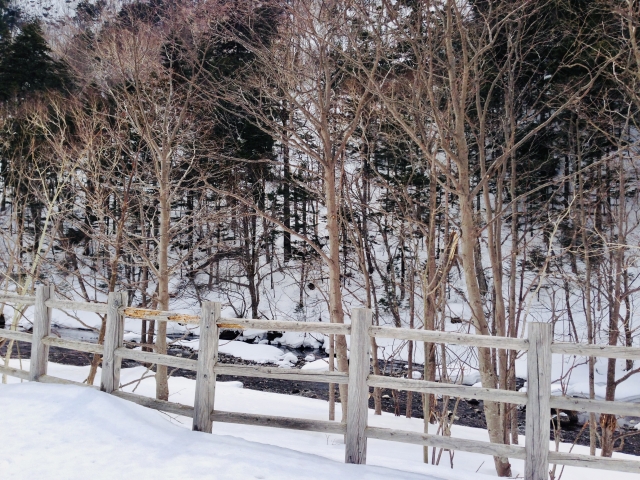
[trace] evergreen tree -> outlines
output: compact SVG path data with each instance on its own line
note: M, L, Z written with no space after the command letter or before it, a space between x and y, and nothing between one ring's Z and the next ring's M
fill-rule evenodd
M7 100L13 97L31 92L50 90L50 89L61 90L68 84L68 77L64 65L51 57L51 51L47 44L40 26L36 21L22 26L20 33L5 47L3 56L0 60L0 100Z

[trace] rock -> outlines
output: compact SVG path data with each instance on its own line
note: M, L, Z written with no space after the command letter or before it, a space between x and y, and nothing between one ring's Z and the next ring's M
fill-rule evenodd
M283 333L283 332L268 331L266 337L266 339L270 342L278 338L282 337Z
M238 330L222 330L220 333L220 340L234 340L242 334L242 331Z

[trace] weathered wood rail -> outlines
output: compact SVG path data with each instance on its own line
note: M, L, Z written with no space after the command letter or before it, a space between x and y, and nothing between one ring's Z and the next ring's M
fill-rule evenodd
M551 396L551 355L559 354L640 360L640 348L562 343L554 343L551 324L529 323L528 339L520 339L372 326L372 312L366 309L354 309L350 325L313 322L296 322L222 318L220 303L204 302L200 316L128 307L126 293L110 293L107 304L55 300L52 286L38 286L34 297L0 293L0 302L35 307L32 333L0 328L0 338L32 343L30 371L0 366L0 373L26 380L87 386L83 384L47 374L49 347L53 346L103 355L100 390L146 407L193 418L193 430L211 433L215 422L274 427L345 435L345 462L366 464L367 438L393 441L525 460L525 480L547 480L550 463L640 474L640 461L605 458L569 453L549 451L550 433L550 413L552 408L620 415L640 416L640 404ZM493 444L480 441L368 426L368 400L370 387L375 387L527 405L525 446ZM489 348L528 351L528 386L527 393L401 378L378 376L370 373L370 337L378 337ZM221 411L214 408L216 376L220 374L342 384L348 385L349 405L346 423ZM224 329L244 329L249 328L277 331L296 331L351 336L349 372L326 372L278 369L274 367L218 364L219 330ZM122 358L197 371L194 406L159 400L119 390ZM197 360L124 348L124 318L196 324L200 325L200 346ZM106 333L104 345L59 338L51 335L51 314L53 308L106 314Z

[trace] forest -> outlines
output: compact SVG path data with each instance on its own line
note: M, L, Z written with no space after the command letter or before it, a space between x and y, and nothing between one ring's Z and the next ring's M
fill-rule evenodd
M552 322L556 339L619 346L639 346L640 254L640 3L636 0L184 0L81 1L65 21L47 22L21 11L19 2L0 2L0 289L29 295L38 283L52 282L60 298L103 302L109 292L127 291L130 305L164 311L177 308L196 311L204 300L218 299L235 317L348 323L352 307L372 308L376 325L523 338L528 321ZM377 345L372 339L372 368L379 373L381 359L402 358L409 370L423 364L425 380L459 381L463 371L475 370L483 387L516 390L518 352L483 348L473 358L432 344ZM587 358L577 358L558 383L584 364L585 397L615 400L618 387L640 371L635 362ZM587 432L591 449L609 457L625 443L614 414L591 415ZM518 416L505 404L484 402L484 415L492 443L518 443ZM140 344L159 353L167 353L167 323L143 322ZM324 346L336 359L336 370L348 371L348 340L338 335ZM428 394L422 397L426 420L443 425L453 421ZM169 398L167 367L157 366L156 398ZM512 476L508 459L494 458L498 476ZM7 328L17 328L22 314L6 309ZM101 359L95 354L90 384ZM380 413L381 391L372 394ZM104 341L104 319L97 339ZM338 397L347 405L345 388Z

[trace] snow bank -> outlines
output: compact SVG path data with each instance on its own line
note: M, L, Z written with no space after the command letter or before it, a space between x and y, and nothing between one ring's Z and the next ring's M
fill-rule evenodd
M334 470L343 466L324 460L312 464L317 473L295 465L316 461L316 455L340 463L344 461L344 437L339 435L220 423L214 423L214 435L191 434L191 419L161 413L131 404L123 405L125 415L111 420L115 407L96 406L88 415L94 396L78 397L78 402L71 405L58 405L55 395L43 394L54 390L37 389L38 395L5 393L6 385L0 385L0 427L5 435L0 457L1 478L133 478L142 471L142 478L200 478L199 472L205 471L209 478L316 478L380 478L377 471L365 470ZM440 466L422 464L422 446L369 439L366 463L448 480L488 480L496 477L491 457L459 451L455 453L453 470L445 451ZM327 419L327 402L323 400L244 389L240 381L216 383L216 409L246 413L323 420ZM147 371L142 367L122 369L121 384L128 384L123 390L147 396L156 394L153 377L132 384ZM376 416L369 410L369 422L371 426L423 432L423 419L408 419L388 414ZM171 401L193 406L195 380L173 376L169 381ZM83 382L89 368L55 364L49 362L49 374ZM566 466L562 480L600 480L605 472ZM78 462L81 474L91 470L91 475L61 476L42 475L37 465L24 466L21 462L47 464L50 455L52 464L62 472L72 472ZM489 441L486 430L453 425L452 437ZM523 460L510 459L514 476L524 476ZM89 421L95 415L104 431L95 437ZM416 478L397 471L384 472L387 479ZM38 431L47 438L47 448L41 448L45 442L28 445L23 436L28 436L30 442L38 442ZM138 440L148 436L156 451L149 452ZM616 480L638 480L635 474L615 473ZM115 472L106 460L115 458L125 466ZM96 450L93 457L82 443L83 435ZM572 448L573 453L588 454L590 448L578 445ZM638 457L616 453L614 457L637 460ZM314 455L297 457L287 449ZM560 451L568 452L572 446L561 442ZM230 441L225 435L242 438L248 442ZM260 468L265 454L273 456ZM11 360L11 367L19 367L19 360ZM340 419L340 404L336 404L336 416ZM9 377L9 383L20 383L19 379ZM22 369L30 368L27 360L22 362ZM48 387L41 385L22 385L29 388ZM281 447L271 449L255 443ZM20 414L22 423L13 419ZM278 476L271 475L281 466ZM109 402L120 400L107 396ZM156 460L162 468L155 469ZM550 441L550 450L556 446Z
M316 349L322 346L326 338L320 334L297 332L284 332L282 336L276 338L271 342L288 346L292 348L311 348Z
M275 346L263 344L253 344L235 340L231 341L225 341L221 340L219 344L219 353L229 355L246 360L258 363L271 363L276 364L284 368L289 368L296 364L298 360L297 356L288 352L284 352ZM199 349L199 339L193 340L179 340L177 344L197 350Z
M239 341L220 341L219 348L219 352L225 354L260 363L275 363L282 359L284 355L284 352L274 346L259 344L250 344Z
M329 369L328 359L318 359L305 364L300 368L303 370L311 370L324 371L328 371Z
M177 427L154 411L92 389L74 386L27 383L0 386L1 427L5 440L0 457L0 470L4 478L93 479L139 478L178 479L297 479L302 478L323 480L327 478L374 479L419 479L418 475L371 466L346 465L317 456L228 436L203 434Z

